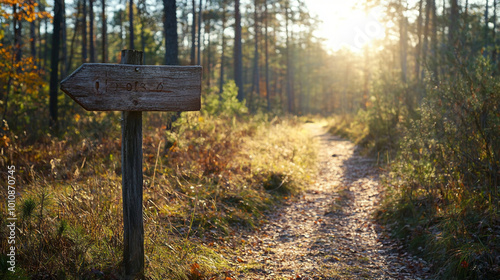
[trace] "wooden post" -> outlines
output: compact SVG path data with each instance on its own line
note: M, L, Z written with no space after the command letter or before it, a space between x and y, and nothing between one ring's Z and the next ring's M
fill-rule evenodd
M122 111L122 185L123 206L124 240L123 265L125 270L125 278L131 279L143 278L144 272L144 234L142 204L143 196L143 180L142 161L143 157L142 146L142 111ZM143 59L142 60L143 52L134 50L122 50L121 57L121 64L129 64L142 65Z
M121 65L85 63L61 82L60 86L63 91L85 109L91 111L122 111L122 187L124 234L124 248L123 253L124 279L144 279L144 234L142 204L143 197L142 142L142 111L199 111L201 106L201 80L202 66L143 66L143 52L132 50L123 50L121 54Z

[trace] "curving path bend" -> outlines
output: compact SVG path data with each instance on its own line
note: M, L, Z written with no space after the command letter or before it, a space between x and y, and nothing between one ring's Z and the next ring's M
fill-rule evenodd
M356 153L356 147L350 142L331 135L319 124L312 123L304 125L319 141L319 173L315 183L299 198L268 215L269 222L260 231L242 237L248 241L239 256L245 261L244 272L235 279L414 279L427 279L429 268L426 262L405 252L402 246L392 240L372 218L372 214L379 201L382 190L378 182L378 173L373 160L361 156Z

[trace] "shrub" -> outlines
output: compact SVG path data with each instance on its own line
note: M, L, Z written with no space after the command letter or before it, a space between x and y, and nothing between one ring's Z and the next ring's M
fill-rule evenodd
M240 117L248 113L248 110L245 104L245 101L239 102L237 98L238 89L234 81L230 80L223 86L223 90L220 94L212 92L208 96L204 98L203 102L202 111L204 115L216 116L231 117L236 116Z
M458 65L451 75L443 78L440 83L427 89L428 94L418 111L419 117L411 120L401 139L398 159L393 166L392 175L388 182L392 187L382 209L377 215L385 222L393 225L393 229L400 237L404 237L413 248L427 256L441 269L436 271L441 277L448 278L458 277L468 279L494 279L500 275L499 266L494 264L500 256L500 239L496 237L500 228L499 208L500 144L500 82L493 74L494 68L488 60L480 56L469 65Z

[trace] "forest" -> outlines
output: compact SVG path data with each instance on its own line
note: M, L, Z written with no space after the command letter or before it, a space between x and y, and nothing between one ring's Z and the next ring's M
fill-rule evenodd
M372 0L361 1L293 0L107 0L0 0L0 166L2 179L0 197L0 279L492 279L500 279L500 40L496 0ZM142 51L142 66L201 66L201 110L193 112L142 112L142 161L138 171L142 178L142 265L134 271L126 259L122 189L123 114L119 111L87 111L60 89L62 81L85 63L119 64L124 50ZM339 12L344 5L350 9L344 16ZM352 18L343 26L340 17Z

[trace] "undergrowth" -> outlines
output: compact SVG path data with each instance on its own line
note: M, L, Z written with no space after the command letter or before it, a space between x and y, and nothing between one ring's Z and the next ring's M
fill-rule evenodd
M354 140L373 156L379 156L380 162L385 161L387 173L383 180L386 186L386 193L376 217L392 231L393 235L403 240L412 251L430 261L436 279L500 279L500 273L500 105L500 80L494 74L495 66L482 56L466 62L456 61L450 75L441 77L439 81L426 81L427 87L419 107L414 109L405 98L391 98L400 96L400 86L386 91L387 98L383 105L371 104L366 110L362 110L355 116L334 117L331 131ZM419 96L418 87L407 88L411 95ZM380 100L376 88L371 101Z
M230 257L238 242L233 236L241 229L253 229L264 223L263 212L286 197L293 196L305 186L314 170L315 157L313 143L296 119L267 119L267 115L248 116L245 104L237 101L234 83L229 83L224 89L224 95L210 94L204 98L203 111L183 113L170 130L166 130L167 113L145 113L143 128L144 220L146 279L225 279L231 275L235 260ZM16 274L7 272L5 264L8 235L5 204L2 204L0 238L2 264L0 268L0 278L31 279L117 279L121 277L123 237L120 148L120 114L91 112L81 116L75 114L75 129L66 133L64 139L47 135L33 144L26 144L23 134L16 134L5 127L0 160L1 176L6 176L7 166L15 165L17 185L16 206L18 221L16 232L17 255ZM1 192L0 199L6 201L7 192ZM174 143L166 149L166 142Z

